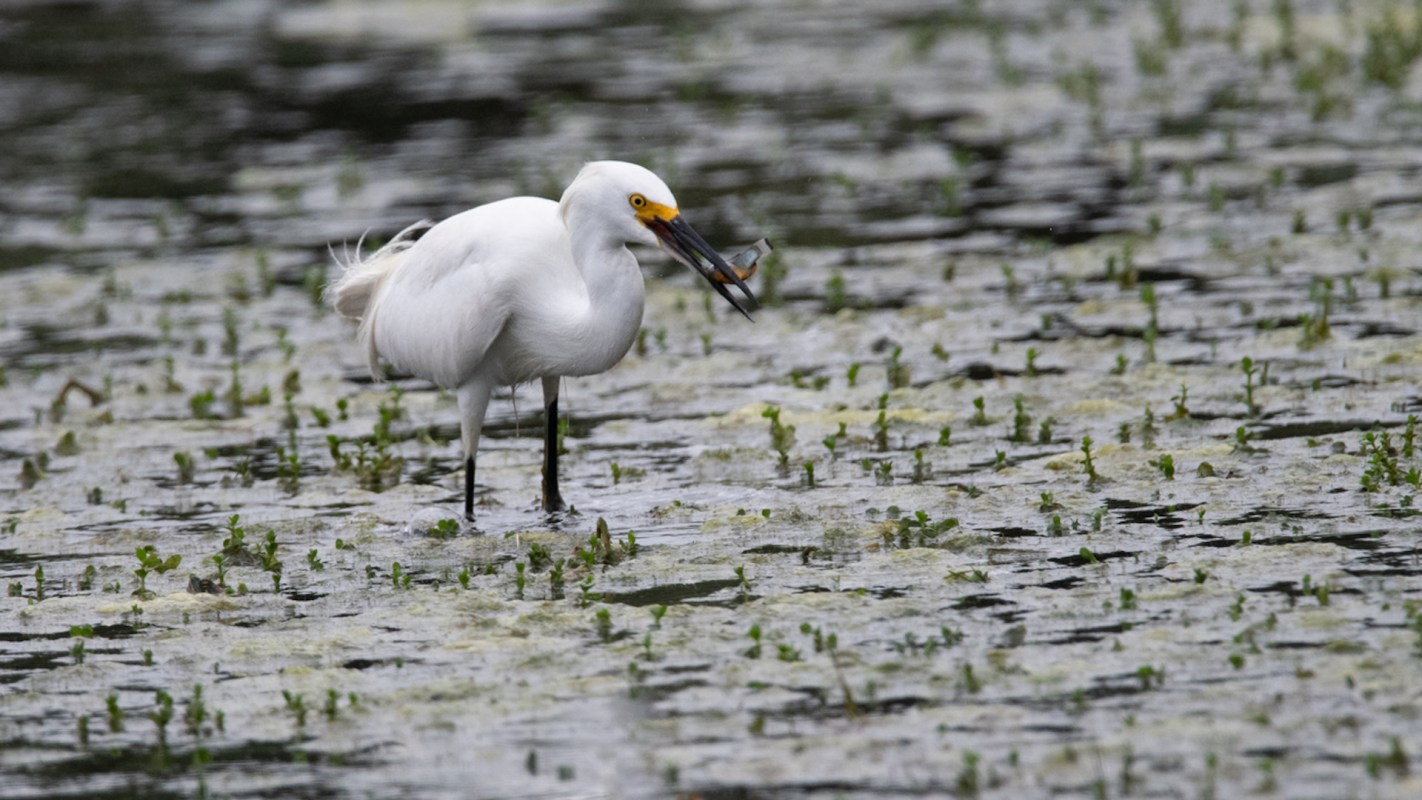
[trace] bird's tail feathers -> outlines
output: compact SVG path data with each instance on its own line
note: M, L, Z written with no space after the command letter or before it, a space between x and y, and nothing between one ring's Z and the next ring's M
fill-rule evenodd
M403 260L398 257L417 242L417 236L434 224L428 220L422 220L403 229L389 242L367 257L361 251L364 235L356 242L353 253L347 246L339 253L330 247L331 256L343 269L341 275L326 287L325 298L344 317L360 320L364 317L369 303L381 283Z
M419 235L434 224L428 220L422 220L401 230L392 240L367 257L360 253L364 235L357 242L353 252L344 246L340 254L331 247L330 252L335 261L343 267L342 273L325 289L325 299L341 316L360 321L359 338L365 347L372 376L379 377L378 353L373 333L373 302L386 278L403 262L403 255L417 240Z

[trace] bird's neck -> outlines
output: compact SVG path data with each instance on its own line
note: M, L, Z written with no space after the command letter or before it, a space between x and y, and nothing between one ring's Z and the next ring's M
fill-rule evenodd
M576 217L568 218L570 242L575 263L585 285L587 304L584 310L567 321L574 329L569 341L573 349L584 351L575 359L586 369L563 374L593 374L604 371L619 361L631 347L641 326L645 299L644 282L637 262L620 238L609 236L598 226L579 226Z

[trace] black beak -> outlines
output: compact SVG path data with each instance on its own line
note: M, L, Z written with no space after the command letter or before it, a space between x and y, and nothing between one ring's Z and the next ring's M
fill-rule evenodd
M668 220L655 219L647 223L647 227L657 236L669 253L679 261L702 275L727 301L749 320L749 312L729 291L726 284L733 283L741 290L749 301L752 309L759 307L755 297L745 282L725 260L679 215ZM713 274L725 279L713 279Z

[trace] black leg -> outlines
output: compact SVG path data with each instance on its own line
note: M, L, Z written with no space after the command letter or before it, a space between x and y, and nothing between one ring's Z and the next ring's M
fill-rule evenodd
M562 510L565 506L560 494L558 482L558 422L557 399L555 394L545 407L546 426L545 447L545 455L543 471L543 509L549 512Z
M475 478L475 459L470 455L466 460L465 469L465 517L470 522L474 521L473 505Z

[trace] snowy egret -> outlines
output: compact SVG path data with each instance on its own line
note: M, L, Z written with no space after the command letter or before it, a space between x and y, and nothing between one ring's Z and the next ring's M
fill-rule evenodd
M603 373L623 358L636 338L643 316L644 286L638 263L626 244L658 245L702 276L744 316L748 309L727 290L733 283L754 308L755 299L744 280L756 271L753 263L739 269L728 264L684 219L668 186L651 171L628 162L604 161L586 164L558 201L520 196L475 207L436 224L415 223L366 259L356 255L327 292L338 313L360 321L358 336L373 376L378 377L381 357L399 370L424 378L455 392L460 412L465 475L465 517L472 521L476 454L486 410L495 387L541 379L546 421L542 501L547 512L564 507L558 487L557 404L561 377Z

